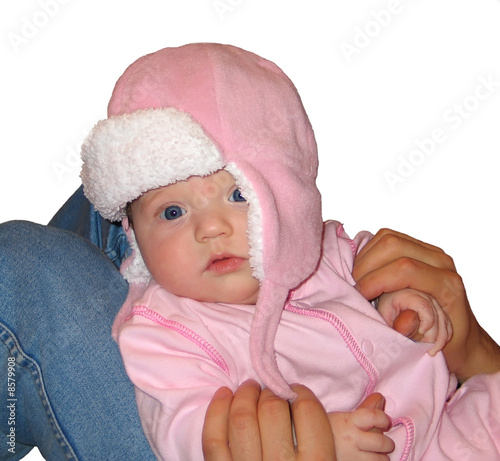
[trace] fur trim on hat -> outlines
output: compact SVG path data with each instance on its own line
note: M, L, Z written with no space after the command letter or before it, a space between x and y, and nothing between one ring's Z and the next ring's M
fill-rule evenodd
M81 175L85 194L104 218L114 221L126 218L126 205L149 190L169 185L193 176L206 176L224 168L235 178L236 183L249 204L248 223L248 232L250 248L250 263L255 277L262 282L264 275L262 257L262 216L257 196L251 184L235 164L224 165L220 152L196 121L190 115L173 108L162 108L138 111L111 117L98 123L84 142L82 149L83 166ZM122 274L129 283L148 283L151 277L136 242L132 228L128 236L134 254L132 262Z
M233 162L225 166L225 170L229 172L234 178L239 189L249 205L248 214L247 232L250 250L250 257L249 261L253 271L252 275L261 282L264 280L263 257L262 224L262 211L259 203L258 198L252 185L240 170Z
M133 230L130 226L127 217L125 217L122 222L123 227L125 231L131 247L132 253L122 265L120 269L123 277L130 284L148 284L151 279L151 275L145 263L136 240L135 234Z
M220 152L198 123L193 120L190 115L173 108L139 110L130 114L117 115L101 121L95 126L84 142L82 148L82 157L83 163L81 175L85 195L103 217L112 221L119 221L125 217L126 205L148 190L168 185L193 175L205 176L219 170L224 166Z

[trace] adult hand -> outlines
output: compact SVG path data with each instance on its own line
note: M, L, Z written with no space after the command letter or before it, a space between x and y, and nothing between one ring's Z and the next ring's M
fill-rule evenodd
M470 307L463 282L456 269L452 258L439 248L390 229L382 229L374 237L359 253L354 263L353 274L359 291L369 300L374 299L382 294L409 288L425 292L434 297L453 323L453 337L443 350L450 371L454 372L461 382L478 373L491 373L500 371L500 348L479 325Z
M298 385L291 386L298 397L291 405L286 401L276 396L269 389L260 390L260 386L251 380L243 383L234 394L227 388L221 388L215 394L208 408L202 436L204 457L205 461L254 461L283 459L307 461L313 459L319 459L335 461L335 450L332 433L328 417L322 405L311 391L304 386ZM294 422L296 438L296 447L294 441L292 427L292 417Z

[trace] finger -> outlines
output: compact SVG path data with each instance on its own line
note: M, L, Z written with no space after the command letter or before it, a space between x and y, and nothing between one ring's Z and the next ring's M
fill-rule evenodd
M428 294L435 298L441 306L445 306L454 300L463 297L463 286L460 276L454 272L438 268L419 261L407 258L401 258L367 274L357 281L357 287L366 299L375 299L383 293L393 292L407 288L412 288Z
M368 408L357 408L352 414L352 421L355 426L362 431L372 431L378 433L388 430L391 426L391 421L388 415L380 409Z
M290 406L287 400L281 399L266 388L261 392L258 405L258 420L261 437L263 460L293 459L295 456L295 447L292 434L292 427L290 411Z
M357 409L365 408L368 409L376 409L383 410L385 405L385 399L382 394L378 393L373 393L369 395L358 405Z
M447 314L439 307L441 306L436 306L437 321L438 327L438 331L434 346L428 351L429 356L434 356L445 347L446 344L451 340L453 333L453 329L452 324Z
M383 228L378 231L373 237L363 248L358 255L362 255L368 252L372 247L377 245L379 241L390 238L392 236L399 238L397 239L408 241L423 248L430 250L430 251L443 252L443 250L436 246L427 243L422 241L403 233L387 228Z
M356 282L369 273L394 261L403 257L416 260L438 268L455 271L455 267L452 258L438 248L412 238L403 234L392 231L390 233L378 234L360 251L355 260L353 270L353 276Z
M393 328L400 333L405 336L415 341L420 341L423 337L423 335L419 333L419 329L420 323L418 315L414 310L408 309L409 310L402 311L396 318L393 323Z
M385 403L385 398L379 393L374 393L367 396L361 403L357 408L358 409L364 408L369 409L378 409L383 410ZM379 429L373 428L374 432L383 432ZM371 428L368 428L364 430L370 430Z
M384 454L390 453L395 449L395 445L392 439L386 435L378 433L370 432L364 432L358 440L358 448L362 451L366 452ZM380 459L388 459L386 458L380 457Z
M228 417L233 395L230 389L223 387L218 390L214 395L207 409L202 435L202 446L205 461L233 461L229 447L228 432Z
M353 414L353 421L358 428L364 431L370 431L378 433L381 433L389 428L391 423L390 419L383 411L385 404L385 398L379 393L374 393L367 396L358 406L356 410L378 410L377 415L373 412L358 412L358 419L354 418L355 411ZM364 419L360 419L359 414L364 415ZM382 416L378 413L382 413Z
M328 417L322 405L311 390L304 386L300 385L295 385L291 387L297 395L296 399L292 402L291 406L292 418L294 423L297 441L297 459L307 461L313 459L321 459L335 461L336 458L332 432Z
M228 437L232 455L234 461L258 461L262 459L262 451L261 446L257 412L257 408L260 392L260 386L254 380L250 380L243 383L237 390L234 395L228 418L229 423L228 432Z
M443 335L441 328L445 326L443 324L442 326L436 311L433 322L429 326L429 322L425 327L420 326L419 333L423 337L419 341L427 343L435 343L438 341L440 342L445 339L440 339L440 335Z
M422 314L418 313L421 318L424 314L426 317L425 323L421 320L419 332L423 335L422 342L434 343L441 344L441 342L446 341L447 334L446 329L446 316L443 310L433 298L429 297L428 300L428 305L431 310L431 317L427 311ZM443 342L442 346L444 346Z

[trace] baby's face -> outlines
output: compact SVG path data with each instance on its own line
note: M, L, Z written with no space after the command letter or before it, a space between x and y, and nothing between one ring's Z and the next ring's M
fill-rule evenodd
M187 180L178 182L172 185L148 191L132 203L131 208L133 227L142 256L153 278L165 289L176 295L207 302L255 304L259 289L259 282L251 275L252 271L249 262L249 247L247 235L247 203L241 196L233 178L228 172L222 170L205 177L192 176Z

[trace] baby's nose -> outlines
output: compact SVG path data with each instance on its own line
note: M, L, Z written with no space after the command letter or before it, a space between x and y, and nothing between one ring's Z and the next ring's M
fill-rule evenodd
M224 236L227 237L231 235L233 231L233 227L230 222L230 220L221 212L213 209L199 215L197 222L196 233L196 237L198 241L204 241L207 239L211 239Z

